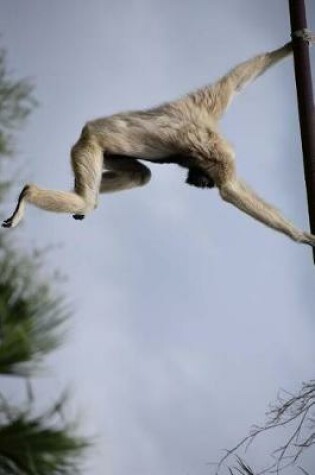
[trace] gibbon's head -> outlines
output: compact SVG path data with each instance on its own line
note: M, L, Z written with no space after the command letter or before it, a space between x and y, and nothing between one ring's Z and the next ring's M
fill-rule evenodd
M186 179L186 183L190 185L195 186L199 188L214 188L215 184L213 180L200 169L196 167L191 167L193 168L189 168L188 174Z

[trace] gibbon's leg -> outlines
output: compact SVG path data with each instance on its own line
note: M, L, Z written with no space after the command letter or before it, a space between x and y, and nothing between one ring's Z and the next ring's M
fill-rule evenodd
M159 159L151 159L147 158L143 159L135 156L118 155L110 154L105 157L105 166L109 171L103 172L100 192L102 193L118 191L144 185L150 181L151 176L151 172L146 166L138 162L141 160L157 164L176 164L188 169L186 183L199 188L214 188L215 184L213 180L198 167L194 165L192 157L179 154L169 155Z
M48 211L68 213L73 213L76 215L83 216L95 208L101 179L103 159L103 151L94 140L85 133L81 137L71 152L72 165L75 176L75 188L74 192L68 192L42 189L35 185L26 185L20 194L17 205L12 216L2 223L2 227L15 227L22 219L26 202Z
M108 169L102 173L99 192L102 193L110 193L129 189L147 184L151 177L151 173L149 169L132 157L129 157L117 155L106 155L104 161L105 167ZM81 214L76 214L72 217L77 220L82 220L85 216Z
M108 193L125 190L144 185L150 181L151 175L151 171L144 165L135 159L130 157L109 155L105 157L104 163L106 170L103 172L100 187L100 193Z
M292 53L292 43L288 43L281 47L271 52L260 54L249 60L240 64L235 67L214 84L198 91L192 95L195 100L199 96L202 101L208 105L214 115L217 119L221 118L223 114L231 102L234 95L242 90L245 85L249 84L268 69L275 64Z

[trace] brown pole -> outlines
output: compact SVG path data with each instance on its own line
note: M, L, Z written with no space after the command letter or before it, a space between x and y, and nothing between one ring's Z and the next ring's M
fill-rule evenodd
M302 38L298 36L298 33L307 28L306 12L304 0L289 0L290 17L291 25L291 32L293 43L295 74L301 134L304 163L304 170L307 193L310 226L312 234L315 234L315 120L314 101L308 43ZM315 264L315 248L313 248L313 256Z

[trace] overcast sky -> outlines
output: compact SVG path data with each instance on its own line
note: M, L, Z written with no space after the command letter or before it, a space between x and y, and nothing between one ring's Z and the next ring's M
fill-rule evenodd
M152 182L144 188L102 197L98 210L81 223L67 216L49 214L29 206L23 226L13 231L26 249L54 244L59 246L46 257L47 267L56 268L68 276L64 291L74 310L67 346L51 359L52 375L38 384L37 393L43 402L51 400L64 385L70 385L84 430L97 435L97 448L88 461L85 475L203 475L212 473L211 463L246 434L251 424L262 422L269 402L275 399L279 387L295 391L303 380L314 378L315 345L314 340L315 271L310 250L263 226L220 200L217 192L185 186L185 172L174 166L154 166ZM256 54L279 46L290 38L287 0L92 0L88 1L0 0L1 44L7 49L9 67L16 78L31 78L39 104L18 139L18 165L21 169L16 188L7 204L9 215L17 193L26 180L49 188L68 189L73 183L69 163L69 151L87 120L125 110L145 108L176 97L219 77L230 67ZM221 126L236 150L239 173L264 197L276 205L301 228L308 229L307 210L292 63L290 58L267 73L235 100ZM275 437L264 442L248 454L248 460L258 469L265 460L264 453L280 440ZM309 24L315 28L315 4L307 0ZM313 474L315 466L311 460L305 465ZM315 65L315 49L310 54Z

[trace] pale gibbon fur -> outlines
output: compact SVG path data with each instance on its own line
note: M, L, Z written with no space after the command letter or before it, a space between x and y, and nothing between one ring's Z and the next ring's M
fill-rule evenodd
M3 227L15 227L23 217L26 202L45 210L73 214L74 219L81 219L96 208L99 194L123 190L145 185L150 179L150 170L137 160L150 161L157 163L175 163L188 169L187 183L200 187L217 188L221 197L255 219L301 243L315 246L315 236L297 229L294 225L281 215L279 211L264 201L237 176L233 148L221 134L218 123L235 94L277 62L292 53L292 44L288 43L277 50L259 55L237 66L215 83L200 89L179 99L149 110L121 113L88 122L82 130L81 136L71 151L71 162L75 178L74 191L70 192L47 190L32 184L25 186L19 196L18 203L12 216L3 222Z

